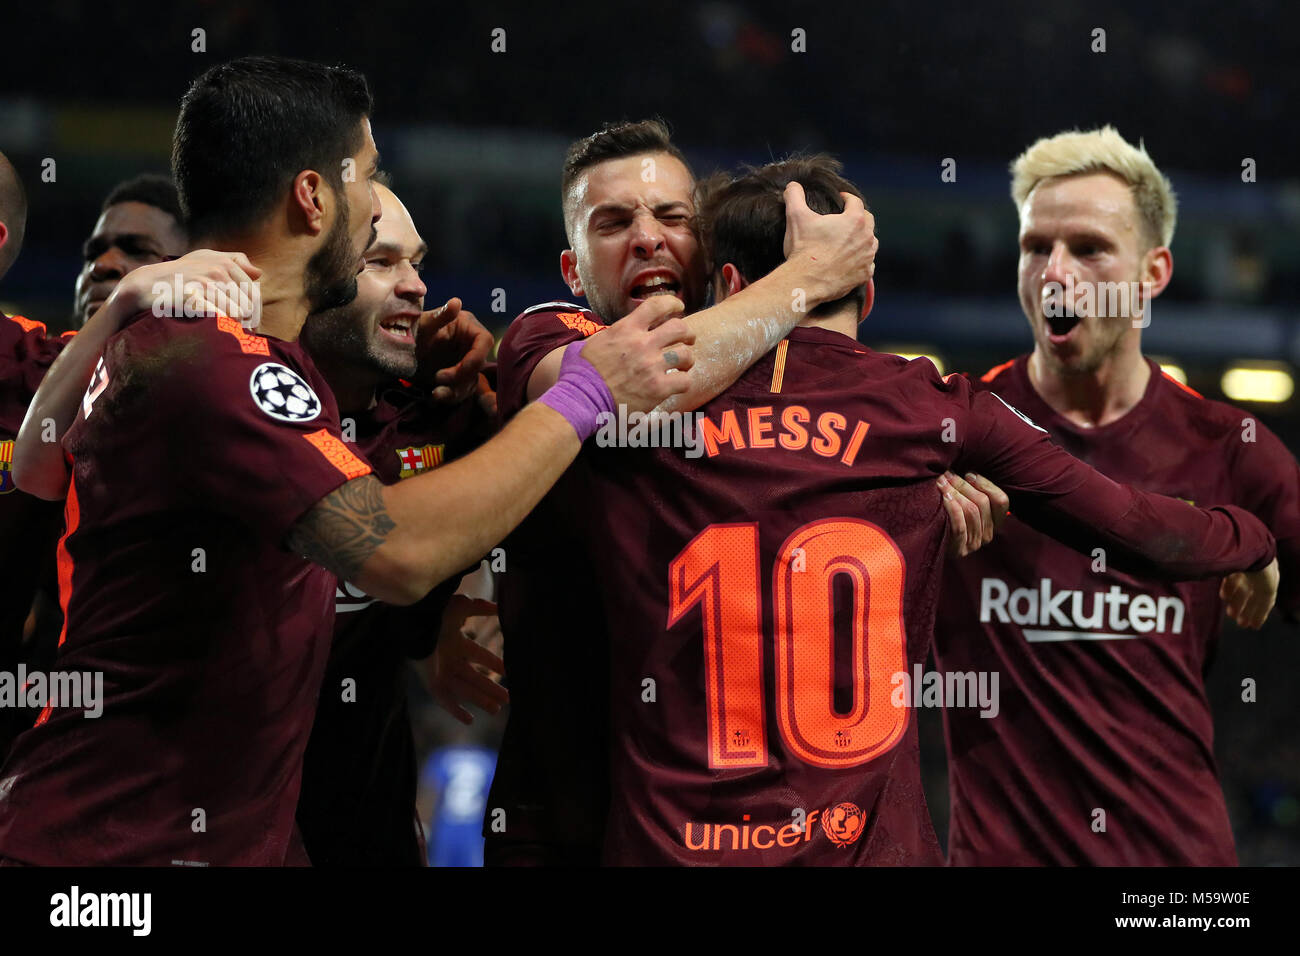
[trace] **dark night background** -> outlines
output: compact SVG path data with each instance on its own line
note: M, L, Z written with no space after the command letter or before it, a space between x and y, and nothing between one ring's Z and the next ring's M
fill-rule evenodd
M63 327L70 312L80 248L112 183L143 170L165 171L176 104L191 79L214 62L248 53L275 53L353 65L367 74L376 97L375 134L395 184L430 244L430 304L454 293L497 331L531 302L567 296L557 271L563 236L557 196L565 144L608 121L656 114L668 119L699 173L803 150L829 150L841 156L875 212L880 242L877 309L860 334L871 345L936 353L950 369L978 371L1028 349L1031 341L1015 298L1016 228L1006 164L1035 138L1112 122L1130 140L1142 139L1181 197L1174 278L1144 336L1147 351L1184 367L1191 386L1217 399L1222 370L1238 359L1300 365L1300 152L1297 148L1297 5L1256 1L1135 4L1106 0L1085 4L871 2L862 4L769 2L498 4L318 3L277 7L252 2L100 3L56 0L6 9L6 53L0 85L0 146L27 181L31 207L25 251L0 289L2 307ZM1300 863L1300 649L1295 631L1275 621L1259 635L1227 628L1210 679L1220 762L1243 864ZM947 821L939 717L922 712L932 808L941 833ZM1248 407L1298 451L1300 422L1294 400ZM1258 679L1259 702L1240 702L1244 677ZM940 163L956 159L957 182L940 182ZM1257 182L1242 182L1242 160L1256 160ZM206 53L191 52L193 29L206 31ZM1106 53L1091 52L1095 28L1106 30ZM428 718L419 729L427 746L441 725ZM58 163L54 183L39 178L46 158ZM490 49L495 28L506 30L506 52ZM490 311L493 289L507 293L504 312ZM806 53L790 49L795 29L806 31Z

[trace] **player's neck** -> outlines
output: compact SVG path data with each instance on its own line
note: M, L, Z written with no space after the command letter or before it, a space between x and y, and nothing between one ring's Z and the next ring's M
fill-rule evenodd
M376 404L375 388L373 386L335 388L331 379L331 390L334 392L340 415L345 417L366 412Z
M1151 371L1140 350L1136 347L1120 350L1106 359L1096 370L1087 373L1069 374L1053 367L1036 348L1029 358L1027 370L1031 384L1040 397L1056 412L1075 424L1084 427L1104 426L1120 419L1140 402L1149 384Z
M326 357L313 356L313 360L333 392L341 415L346 416L365 412L375 404L377 383L369 376L356 374L354 370L342 363L337 363Z
M799 323L800 327L817 327L840 333L856 340L859 321L857 311L852 308L847 308L829 316L814 318L810 316Z
M304 285L305 263L294 249L284 250L284 244L268 243L264 237L254 235L239 237L205 237L194 242L194 248L242 251L261 272L258 280L260 315L258 325L251 330L258 334L291 342L297 340L310 308Z

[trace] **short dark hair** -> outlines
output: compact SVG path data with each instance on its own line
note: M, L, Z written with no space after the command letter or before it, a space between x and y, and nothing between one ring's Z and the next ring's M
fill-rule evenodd
M712 272L731 262L748 282L756 281L774 270L785 260L784 241L786 227L784 191L790 181L799 182L804 188L807 204L813 211L824 214L842 212L844 205L841 191L862 198L861 190L841 175L842 164L827 153L795 157L758 167L744 167L738 175L719 174L700 184L697 202L698 227ZM841 299L818 306L809 313L814 317L831 314L852 301L860 311L865 301L865 291L861 286Z
M671 132L667 124L657 117L636 122L608 124L596 132L572 143L566 153L561 184L562 202L567 202L570 189L579 176L586 170L605 161L656 152L667 153L680 161L690 173L690 166L684 155L671 141Z
M278 57L244 57L213 67L196 79L183 97L173 140L172 170L185 219L195 239L235 232L251 227L268 214L299 172L314 168L338 189L342 187L342 163L360 147L359 122L372 112L373 101L364 76L352 69Z
M126 202L137 202L154 207L172 216L184 231L185 222L176 187L170 177L157 174L145 173L120 182L112 188L102 205L101 212L107 211L111 206Z

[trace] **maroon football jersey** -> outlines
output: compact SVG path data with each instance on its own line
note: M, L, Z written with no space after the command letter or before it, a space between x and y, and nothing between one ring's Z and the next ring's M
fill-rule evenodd
M1205 575L1271 561L1274 544L1262 525L1237 509L1206 511L1118 486L1069 456L1020 413L959 377L942 380L930 362L874 353L837 331L799 327L725 393L702 407L697 458L680 448L588 448L597 505L588 509L587 531L611 635L611 803L604 853L611 864L936 864L942 862L922 792L912 694L902 680L923 662L930 646L948 523L934 479L948 469L978 470L1006 488L1023 517L1082 550L1105 546L1115 563L1171 575Z
M337 486L371 471L342 441L333 395L300 344L248 333L234 319L161 319L144 313L110 340L63 445L73 468L58 559L65 627L57 670L102 676L102 709L56 706L18 740L0 772L0 856L35 864L277 865L302 859L293 823L302 763L328 649L333 619L333 578L327 571L280 547L292 523Z
M354 585L336 580L334 637L316 716L305 756L297 818L308 854L316 866L423 865L424 855L416 813L417 767L407 703L408 658L424 658L434 650L445 606L458 587L462 575L452 576L414 606L398 607L374 599ZM396 385L380 390L374 408L343 418L345 436L350 416L355 429L354 444L386 485L423 473L467 453L489 437L494 424L475 397L456 405L439 404L418 388Z
M58 336L49 336L45 324L19 316L10 316L0 313L0 431L10 436L16 434L32 397L40 385L49 367L75 333L68 332Z
M1015 496L1011 517L991 544L970 557L950 562L936 630L935 654L939 670L1000 672L1001 712L987 720L970 710L945 710L951 805L949 859L957 865L1231 865L1237 860L1213 753L1213 726L1204 680L1224 614L1217 579L1173 584L1117 569L1110 553L1081 555L1020 522ZM1300 569L1300 470L1281 442L1249 413L1204 398L1152 368L1150 383L1140 402L1118 421L1083 429L1052 410L1030 385L1024 356L992 370L976 387L991 388L1047 429L1062 448L1116 480L1204 505L1235 504L1256 514L1276 535L1283 588L1278 607L1295 606L1300 591L1294 569Z
M33 396L49 367L73 333L50 337L42 323L0 313L0 541L4 542L4 555L0 569L0 673L14 674L19 661L30 657L22 647L23 628L38 587L47 587L51 595L55 594L54 554L61 527L62 510L58 502L47 502L17 489L11 476L14 441ZM0 761L16 733L31 725L39 712L28 708L0 707Z
M587 520L591 507L585 449L542 501L503 543L507 567L498 584L498 611L503 633L510 708L485 817L485 858L488 864L598 864L607 803L606 734L607 645L600 602L576 525ZM538 363L555 349L587 337L605 326L594 314L577 305L555 302L528 309L511 324L498 349L498 415L504 423L527 404L527 383Z

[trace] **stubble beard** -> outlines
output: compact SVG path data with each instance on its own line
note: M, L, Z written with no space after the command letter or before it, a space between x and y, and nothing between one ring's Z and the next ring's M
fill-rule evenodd
M306 265L305 290L311 314L346 306L355 300L357 293L357 263L360 256L353 247L348 229L350 210L346 194L340 191L340 205L339 214L321 248L311 258ZM371 242L375 230L372 224Z

